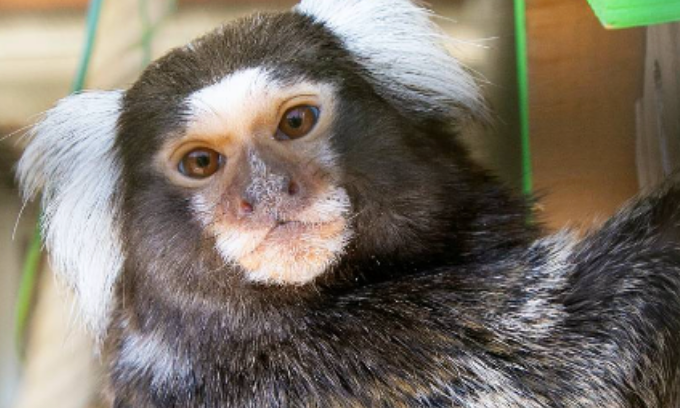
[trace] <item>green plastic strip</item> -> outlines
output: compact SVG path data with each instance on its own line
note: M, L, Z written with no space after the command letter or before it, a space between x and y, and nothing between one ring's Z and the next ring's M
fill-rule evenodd
M15 329L16 343L22 355L25 342L25 337L31 308L37 283L37 279L42 257L41 253L42 245L40 226L40 221L35 230L23 267L16 308L15 323ZM71 89L73 93L78 92L83 89L93 51L98 23L103 0L90 0L86 20L86 36L84 46Z
M526 9L525 0L515 0L515 24L516 46L517 74L519 104L522 162L522 190L525 195L531 195L533 188L533 179L532 164L530 144L529 108L529 91L528 66L526 16Z
M588 0L595 13L606 28L616 29L665 23L676 21L680 21L680 0Z

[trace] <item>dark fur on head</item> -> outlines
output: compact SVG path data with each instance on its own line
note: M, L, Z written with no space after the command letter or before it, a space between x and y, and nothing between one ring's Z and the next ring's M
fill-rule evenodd
M113 94L80 95L61 103L37 128L37 135L19 167L26 195L46 188L47 241L59 266L76 270L62 275L79 292L81 308L103 343L108 364L110 398L114 407L621 407L677 407L680 319L678 234L680 189L674 184L622 211L600 230L580 241L566 233L535 241L537 230L527 223L528 208L472 162L457 139L468 117L481 114L478 100L460 67L440 50L425 12L406 0L349 1L307 1L294 12L256 15L219 29L153 63L131 89ZM268 167L265 182L298 177L303 192L284 200L309 203L327 186L347 192L350 210L346 228L353 233L320 276L300 284L253 282L241 262L227 262L210 215L215 208L197 199L199 189L175 183L157 163L158 153L193 131L199 106L238 95L239 82L233 80L216 101L202 93L233 77L253 85L244 98L271 83L282 88L304 84L331 90L332 120L324 130L332 159L304 155L304 145L290 153L273 142L251 141ZM113 265L100 281L85 275L101 258L73 254L59 244L64 236L96 238L106 230L102 259ZM100 135L84 134L73 147L64 143L92 124L72 111L90 101L91 118L110 118L111 140L99 141ZM203 190L216 190L220 206L241 192L216 182ZM72 158L96 159L109 166L105 177L82 172L92 165ZM389 39L380 29L396 35L405 49L405 58L390 51ZM97 194L75 198L68 185L93 185ZM251 163L232 176L233 184L257 176ZM393 23L366 27L348 17L354 14L380 22L393 17ZM60 222L66 214L80 215L75 236ZM59 142L51 157L44 158L49 134ZM413 73L411 63L424 55L432 58ZM261 200L280 199L282 194L273 187ZM452 72L456 96L444 89ZM377 38L384 38L386 52L373 47ZM111 295L111 303L96 300L91 294ZM437 64L450 64L451 72L439 72ZM295 207L272 200L280 211ZM75 115L75 123L63 124L68 115ZM308 157L303 164L289 157Z

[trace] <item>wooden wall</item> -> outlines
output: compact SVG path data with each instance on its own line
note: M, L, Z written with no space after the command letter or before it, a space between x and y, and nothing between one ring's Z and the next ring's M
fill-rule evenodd
M596 218L601 219L613 213L621 204L638 191L635 157L636 124L635 119L635 104L642 94L645 29L632 29L617 31L604 30L585 0L527 0L530 76L531 142L536 190L543 195L543 218L547 226L554 229L566 225L588 225Z

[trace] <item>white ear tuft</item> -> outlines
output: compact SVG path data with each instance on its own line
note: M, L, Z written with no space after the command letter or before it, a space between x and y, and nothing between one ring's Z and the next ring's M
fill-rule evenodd
M79 313L88 329L99 339L105 334L112 305L114 284L122 268L123 258L119 231L120 195L120 166L114 152L115 133L123 95L122 91L97 91L70 96L60 101L32 130L32 139L19 162L17 172L25 200L33 199L42 190L43 219L42 224L43 237L56 272L76 293Z
M376 90L402 110L430 118L459 120L468 116L485 116L485 107L478 88L473 79L447 51L444 46L446 36L430 21L431 11L416 5L411 0L302 0L295 10L310 17L323 24L342 40L346 48L354 55L367 71L370 81L376 85Z

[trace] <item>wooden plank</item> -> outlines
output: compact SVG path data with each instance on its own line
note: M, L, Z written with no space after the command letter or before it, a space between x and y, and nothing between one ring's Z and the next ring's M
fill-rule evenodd
M680 22L679 23L650 27L647 34L647 53L645 63L645 72L644 93L638 107L638 168L641 187L648 189L657 184L680 166L680 109Z
M574 223L588 226L596 216L600 218L611 215L621 204L637 192L635 157L635 102L641 94L644 50L644 29L608 31L602 28L585 1L528 0L531 132L535 187L539 194L544 194L544 219L549 228L557 228Z

